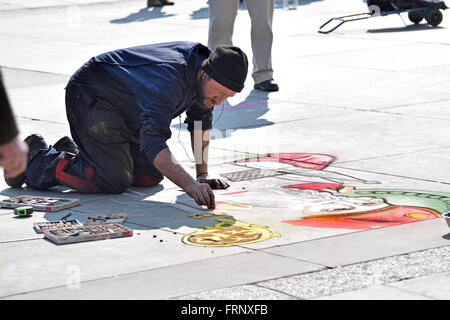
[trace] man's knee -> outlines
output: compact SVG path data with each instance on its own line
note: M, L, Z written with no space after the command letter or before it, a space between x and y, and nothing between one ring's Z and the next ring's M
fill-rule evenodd
M163 177L159 177L148 175L134 173L133 186L147 187L151 187L156 185L160 183L163 179Z
M105 173L108 175L97 175L95 179L97 185L103 193L114 194L119 194L125 192L133 183L133 177L128 170L120 170L122 171L111 172Z
M63 152L61 157L58 162L55 169L55 176L58 181L83 193L100 193L101 191L98 187L94 182L95 171L93 167L89 165L84 163L79 157L77 158L70 154Z

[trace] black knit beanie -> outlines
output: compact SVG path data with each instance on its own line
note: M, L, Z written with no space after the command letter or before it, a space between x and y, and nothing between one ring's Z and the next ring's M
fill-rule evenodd
M201 67L210 77L222 85L231 90L239 93L244 87L245 80L247 76L248 66L248 60L246 55L240 48L233 46L220 46L213 51L208 58L204 60Z

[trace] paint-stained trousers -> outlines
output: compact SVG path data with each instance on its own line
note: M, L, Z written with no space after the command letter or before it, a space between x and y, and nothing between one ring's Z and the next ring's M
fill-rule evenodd
M271 54L273 40L272 25L274 10L274 0L245 0L247 8L251 21L251 41L253 56L253 69L252 76L256 84L273 78L273 74ZM213 50L220 45L232 45L232 39L235 21L238 10L239 0L208 0L210 13L208 43L208 47Z
M125 120L108 101L96 95L95 91L87 87L83 87L69 83L66 89L66 110L72 136L79 150L77 154L59 151L52 147L47 150L41 150L31 159L27 167L26 178L27 185L36 189L46 189L61 183L84 193L123 193L130 185L141 186L153 186L159 183L163 177L146 156L139 150L139 143L136 133L130 132Z

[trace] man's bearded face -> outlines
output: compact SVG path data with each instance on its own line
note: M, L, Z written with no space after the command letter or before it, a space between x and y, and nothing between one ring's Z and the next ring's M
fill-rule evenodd
M214 107L214 105L219 105L228 98L234 96L236 93L217 82L204 73L203 73L199 80L198 80L196 101L199 106L208 109Z

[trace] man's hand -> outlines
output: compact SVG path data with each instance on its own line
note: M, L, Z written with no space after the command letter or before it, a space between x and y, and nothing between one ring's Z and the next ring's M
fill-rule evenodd
M198 205L203 205L208 207L208 209L215 209L215 199L214 194L209 185L205 183L200 183L195 181L186 187L185 190L188 195L193 198Z
M223 180L222 179L218 179L210 178L207 174L203 174L199 176L198 176L196 181L200 183L204 183L208 184L211 188L212 189L227 189L229 186L229 184Z
M204 205L208 207L208 209L215 209L215 205L214 194L208 184L197 182L178 164L173 160L170 150L167 147L158 153L153 162L156 168L165 176L185 191L189 196L193 198L198 205Z
M23 172L26 168L27 162L28 148L27 144L21 141L17 137L12 140L4 144L0 145L0 167L4 167L4 176L7 178L12 178L17 176Z

